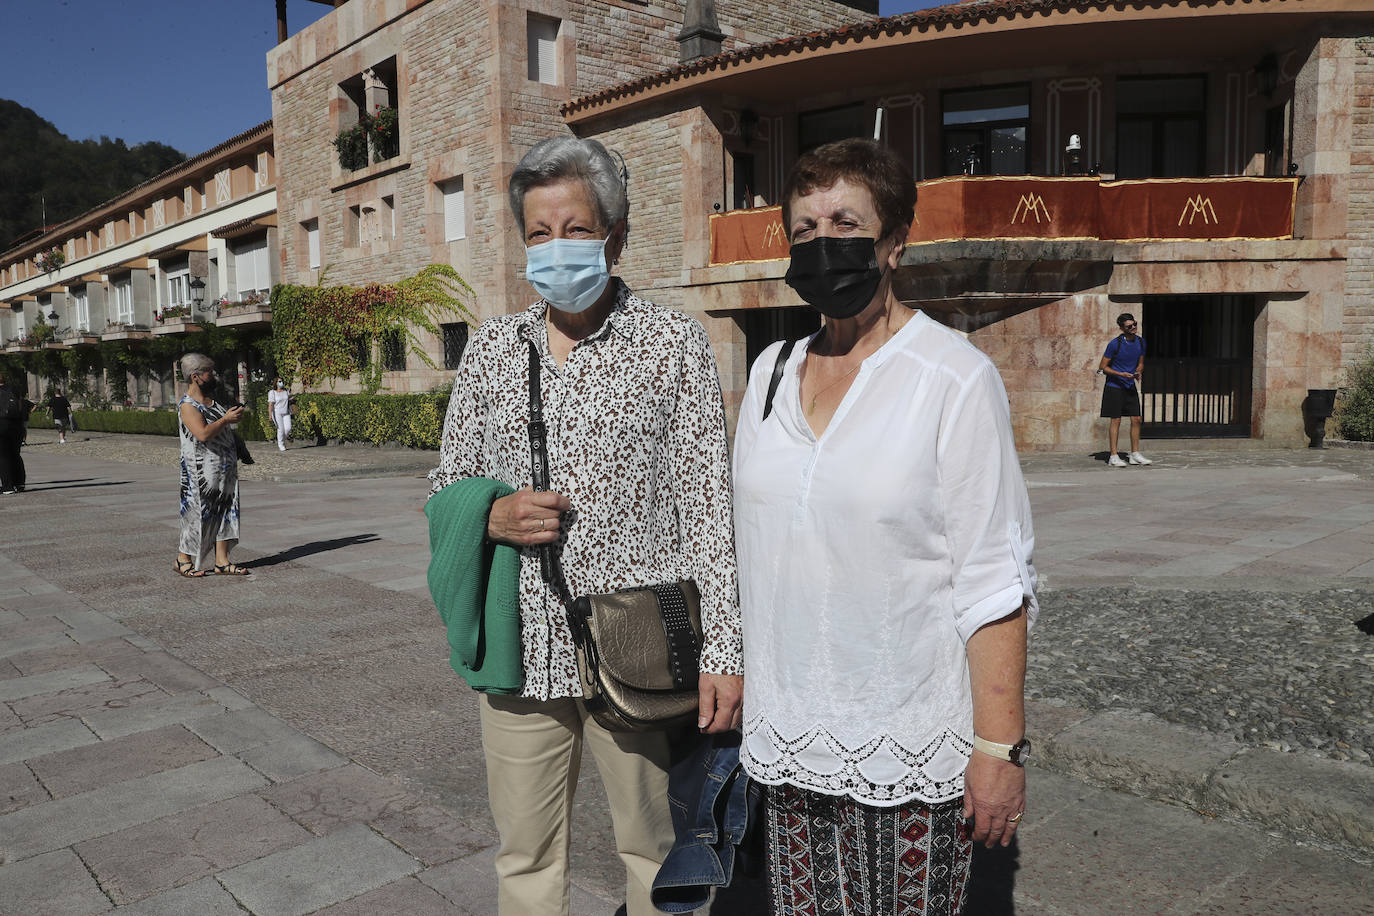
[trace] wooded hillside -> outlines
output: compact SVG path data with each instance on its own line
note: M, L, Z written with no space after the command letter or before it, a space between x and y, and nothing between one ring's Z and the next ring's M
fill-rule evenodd
M33 111L13 101L0 98L0 251L6 250L22 238L42 230L44 224L43 209L46 203L46 223L49 228L111 199L187 158L173 147L150 141L130 147L121 139L71 140Z

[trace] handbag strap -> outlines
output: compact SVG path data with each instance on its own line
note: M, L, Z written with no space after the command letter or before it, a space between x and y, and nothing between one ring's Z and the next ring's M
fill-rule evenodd
M547 451L547 427L544 420L541 386L541 361L535 342L527 341L529 349L529 390L530 418L528 423L532 468L532 488L536 491L547 491L550 487L549 461ZM575 600L567 587L561 564L560 553L553 543L539 546L542 577L564 604L574 639L580 642L581 632L574 610Z
M766 420L771 412L774 397L782 379L788 358L796 342L795 340L785 340L776 358L766 396L762 419Z

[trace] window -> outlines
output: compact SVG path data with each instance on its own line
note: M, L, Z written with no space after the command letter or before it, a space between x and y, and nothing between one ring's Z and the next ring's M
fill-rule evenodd
M1116 85L1117 127L1116 149L1117 159L1116 178L1121 179L1160 177L1189 177L1203 175L1205 165L1205 77L1165 77L1120 79Z
M951 91L943 94L943 165L945 175L965 174L1018 175L1028 174L1029 86L1020 85Z
M167 297L166 304L170 306L188 304L190 300L189 283L189 268L181 268L167 273Z
M457 369L467 342L469 329L467 323L460 323L441 324L445 369Z
M130 277L126 276L123 278L115 281L113 287L114 321L119 324L131 324L134 320L134 313L132 295L132 285Z
M558 84L557 65L557 42L560 20L530 13L527 20L527 63L529 80L552 85Z
M465 196L463 179L461 176L445 182L440 182L438 186L443 197L444 229L445 241L453 241L465 238Z
M307 253L307 264L310 269L318 269L321 263L320 250L319 223L318 218L301 224L305 233Z
M798 152L803 154L826 143L866 135L863 104L855 104L830 109L800 113L798 117Z
M344 216L344 243L347 248L359 248L362 238L361 229L361 207L356 205L346 209Z
M266 235L262 235L250 240L239 242L232 247L233 262L236 290L239 297L246 297L255 293L265 296L270 292L271 283Z
M746 209L754 206L753 198L757 191L755 176L755 158L753 154L735 152L731 154L732 164L732 209Z
M379 211L378 240L395 239L396 235L396 224L394 196L381 197L381 205Z
M745 336L747 365L752 367L759 356L773 342L784 339L797 339L815 332L820 326L820 316L815 310L805 306L795 307L746 309L736 319Z
M1284 106L1276 106L1268 109L1265 115L1264 138L1264 176L1269 177L1282 177L1288 172L1285 142L1286 115Z
M406 367L405 340L403 333L398 330L383 331L380 336L381 356L384 371L404 371Z
M75 288L71 291L73 306L73 326L78 330L85 331L90 329L88 292L85 286Z

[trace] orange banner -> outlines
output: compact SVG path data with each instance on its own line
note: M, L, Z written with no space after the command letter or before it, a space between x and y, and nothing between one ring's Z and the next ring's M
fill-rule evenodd
M1096 178L1071 177L1057 178L981 176L958 176L919 183L915 218L908 237L911 243L964 240L1011 239L1096 239L1116 241L1278 239L1291 237L1297 178L1244 178L1156 179L1104 183ZM789 248L780 220L780 206L710 215L710 266L785 259Z

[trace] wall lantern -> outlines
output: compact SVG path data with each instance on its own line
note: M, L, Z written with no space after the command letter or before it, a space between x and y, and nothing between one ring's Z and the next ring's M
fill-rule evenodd
M53 309L48 313L47 317L49 320L55 322L59 317L59 316L55 309Z
M750 146L756 135L759 121L757 114L751 109L745 109L740 112L738 120L740 135L746 148Z
M1276 56L1272 53L1266 53L1255 66L1254 70L1260 92L1267 98L1271 98L1278 85L1279 73L1279 64Z
M193 277L187 282L191 292L192 302L195 309L202 311L204 310L204 303L206 283L204 279L197 277Z

